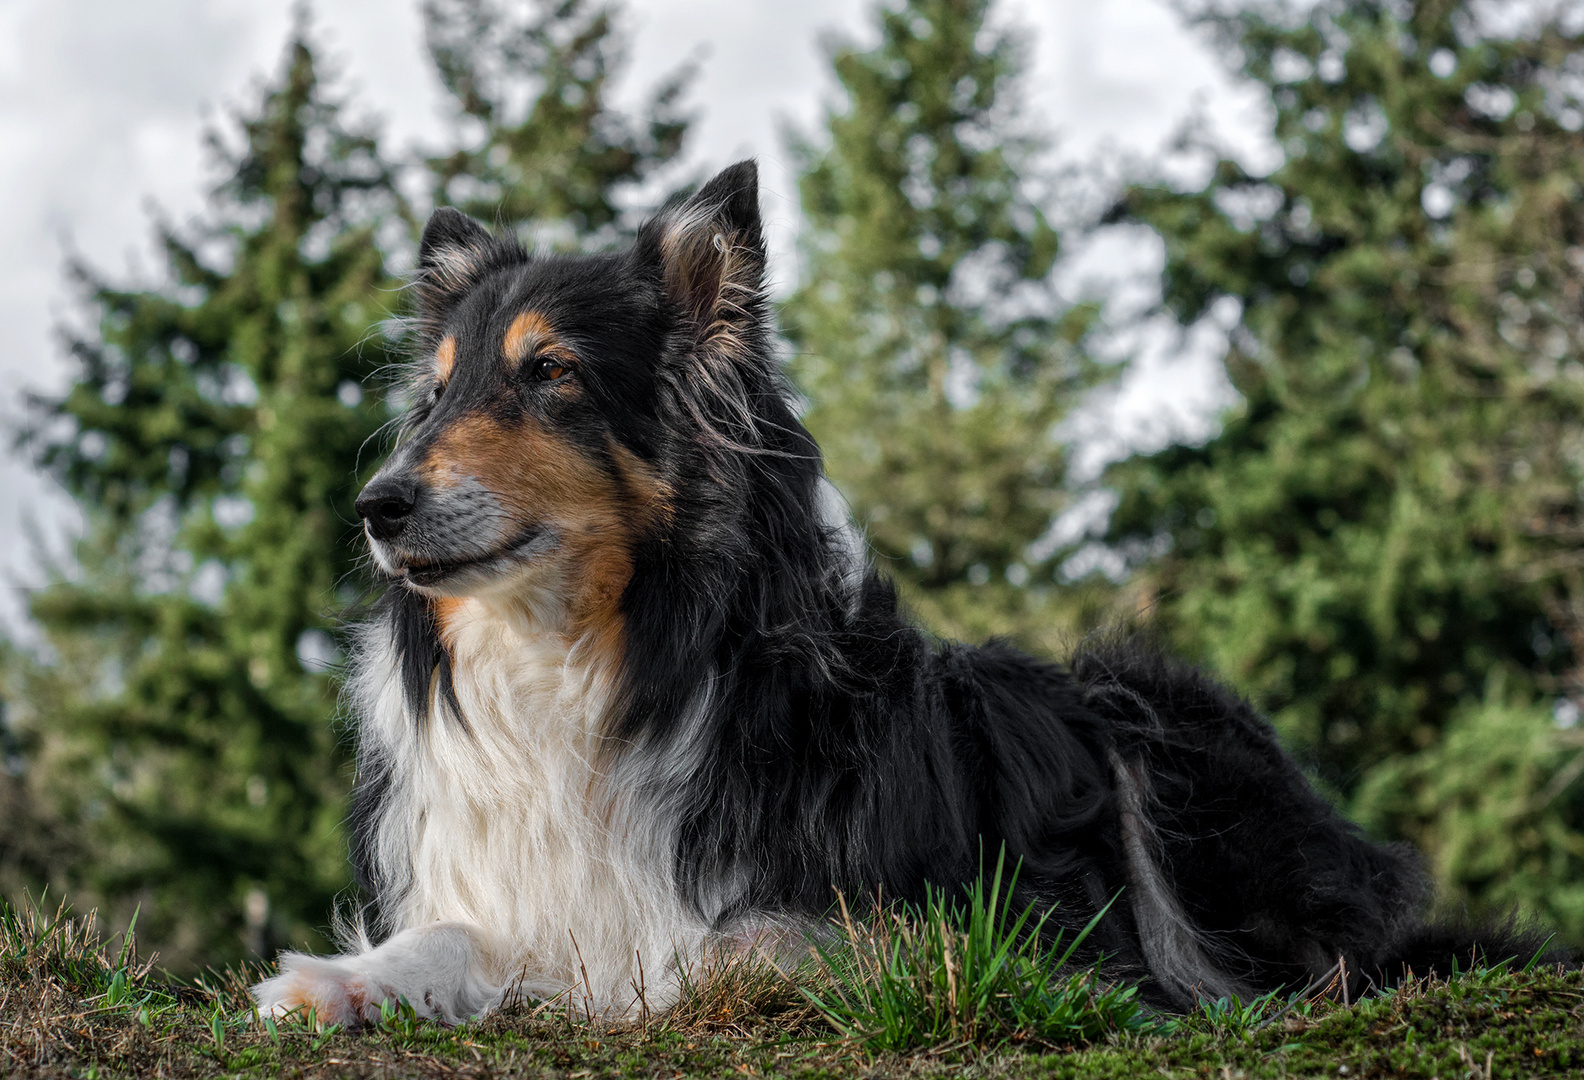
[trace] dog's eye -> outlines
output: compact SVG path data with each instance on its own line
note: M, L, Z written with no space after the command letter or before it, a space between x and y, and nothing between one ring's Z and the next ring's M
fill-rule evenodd
M565 362L553 356L539 357L531 364L531 376L535 381L550 382L560 380L571 373L571 367Z

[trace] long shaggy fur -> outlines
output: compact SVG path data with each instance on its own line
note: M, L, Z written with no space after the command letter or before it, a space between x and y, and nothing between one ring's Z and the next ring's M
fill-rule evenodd
M1134 640L1089 647L1058 666L995 643L977 648L936 642L903 617L891 585L868 565L775 361L753 166L743 162L646 225L629 251L588 257L532 255L454 212L437 212L421 244L413 413L403 442L360 499L376 561L391 583L377 616L364 627L350 691L359 726L352 858L379 943L327 960L284 954L279 975L255 988L260 1005L277 1013L311 1004L322 1018L357 1022L393 996L450 1023L492 1007L514 982L541 996L573 991L608 1013L633 1006L641 970L649 1005L663 1003L707 951L825 919L839 890L852 903L910 900L972 880L1000 848L1021 864L1016 902L1057 906L1050 927L1079 928L1116 897L1088 947L1162 1006L1305 984L1342 964L1355 986L1532 950L1528 938L1426 926L1426 880L1411 850L1372 843L1313 791L1259 716L1228 689Z

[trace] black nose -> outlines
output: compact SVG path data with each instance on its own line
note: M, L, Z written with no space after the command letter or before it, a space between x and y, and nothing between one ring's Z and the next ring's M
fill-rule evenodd
M414 480L401 478L385 478L372 481L361 493L355 502L355 509L366 522L369 533L376 539L384 541L394 539L403 529L416 501L417 485Z

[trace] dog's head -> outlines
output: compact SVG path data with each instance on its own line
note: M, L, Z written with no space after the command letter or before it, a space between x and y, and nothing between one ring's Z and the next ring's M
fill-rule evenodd
M746 161L719 174L691 198L659 213L627 251L595 255L532 255L452 209L437 210L421 238L417 283L417 357L409 387L412 403L403 441L356 500L376 563L397 585L434 598L485 596L511 598L542 621L571 620L577 633L614 618L641 544L672 529L689 506L677 503L691 466L677 443L678 417L689 418L691 438L741 439L754 424L741 405L762 391L748 384L774 377L761 289L764 261L754 164Z

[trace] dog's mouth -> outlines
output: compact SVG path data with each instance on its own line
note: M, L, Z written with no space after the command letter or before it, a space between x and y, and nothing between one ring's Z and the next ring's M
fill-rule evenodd
M490 577L547 553L556 546L554 534L546 528L536 526L525 529L510 541L491 551L479 555L453 559L433 559L397 552L386 546L380 561L391 574L408 585L419 588L431 588L446 584L451 585Z

